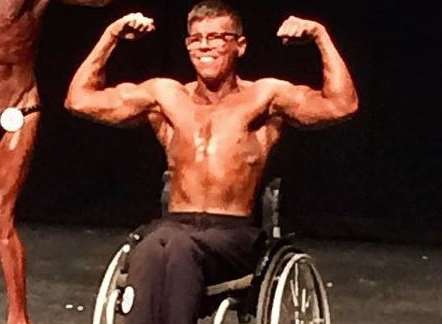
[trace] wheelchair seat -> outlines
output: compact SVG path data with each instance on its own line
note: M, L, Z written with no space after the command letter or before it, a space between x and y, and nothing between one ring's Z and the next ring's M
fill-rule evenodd
M213 324L222 324L228 310L236 310L239 323L278 324L331 324L327 294L321 277L310 256L295 248L294 235L280 237L279 220L279 207L280 179L276 179L265 188L262 201L262 209L270 226L267 231L270 232L265 251L257 265L255 272L242 277L206 287L205 292L207 299L212 299L217 303L217 307L207 306L209 310L216 308L213 318ZM126 243L115 253L103 277L96 300L93 318L93 324L119 324L126 313L130 312L134 297L134 289L126 284L127 275L129 266L128 259L129 254L144 237L145 226L141 226L128 235ZM162 202L167 201L168 195L167 176L162 195ZM202 316L206 315L207 310L201 312Z

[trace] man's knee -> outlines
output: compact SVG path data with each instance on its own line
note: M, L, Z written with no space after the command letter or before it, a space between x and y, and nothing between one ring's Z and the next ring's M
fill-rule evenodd
M23 177L22 170L15 167L13 168L9 168L4 165L0 165L0 225L3 225L3 222L13 218L13 213L16 201L17 201L23 181Z
M8 248L9 247L16 242L18 238L17 235L16 229L10 224L4 224L0 221L0 249Z

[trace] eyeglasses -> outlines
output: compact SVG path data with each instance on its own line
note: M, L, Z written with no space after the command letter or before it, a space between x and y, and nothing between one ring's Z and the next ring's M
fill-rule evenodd
M186 47L191 50L200 47L204 39L206 39L207 45L211 47L220 47L226 44L227 41L231 39L236 39L240 36L235 33L228 32L218 33L214 32L206 35L205 37L201 34L196 34L190 35L185 38Z

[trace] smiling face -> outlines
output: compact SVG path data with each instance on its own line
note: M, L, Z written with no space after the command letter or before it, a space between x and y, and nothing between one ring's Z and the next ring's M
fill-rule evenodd
M189 30L189 35L186 39L186 45L189 52L190 58L200 80L206 83L220 82L230 75L235 73L235 65L236 59L244 54L246 47L246 41L244 36L237 35L233 21L229 16L220 16L218 17L208 17L193 22Z

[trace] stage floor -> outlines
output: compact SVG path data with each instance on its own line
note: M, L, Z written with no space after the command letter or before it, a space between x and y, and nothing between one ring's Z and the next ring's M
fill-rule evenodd
M389 324L442 323L442 248L433 246L401 245L361 242L299 240L299 247L314 257L328 288L333 323L342 324L371 324L376 323ZM77 227L62 227L32 224L18 227L27 250L28 286L28 301L33 324L86 324L91 323L94 299L101 276L110 257L123 240L129 229L104 229ZM5 323L5 297L2 279L0 285L0 322ZM205 324L211 322L207 319L200 322Z

